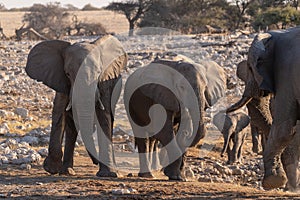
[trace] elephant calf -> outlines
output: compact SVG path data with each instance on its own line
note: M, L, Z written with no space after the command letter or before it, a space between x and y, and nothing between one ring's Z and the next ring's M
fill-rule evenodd
M213 121L219 130L223 135L224 139L224 144L223 149L221 155L223 158L224 153L227 152L228 158L228 164L232 164L237 162L241 162L242 147L244 143L247 134L245 130L244 129L248 126L250 122L250 118L249 117L246 113L242 112L232 113L228 114L221 112L219 112L214 116ZM230 144L233 143L233 146Z

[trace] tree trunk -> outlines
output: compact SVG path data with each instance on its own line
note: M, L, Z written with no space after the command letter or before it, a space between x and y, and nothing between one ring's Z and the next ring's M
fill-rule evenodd
M133 36L134 30L134 21L129 21L129 36Z

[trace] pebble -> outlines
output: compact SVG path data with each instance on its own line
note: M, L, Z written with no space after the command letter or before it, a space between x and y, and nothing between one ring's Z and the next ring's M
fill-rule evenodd
M28 109L22 108L16 108L14 112L16 112L14 113L22 117L23 118L27 118L29 113Z
M24 169L29 170L31 169L31 165L29 164L22 164L20 165L20 169L26 170Z

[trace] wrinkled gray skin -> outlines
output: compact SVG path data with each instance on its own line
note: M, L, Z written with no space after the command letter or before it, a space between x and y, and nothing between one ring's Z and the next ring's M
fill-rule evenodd
M225 152L227 153L228 159L227 164L240 163L242 163L242 147L246 138L247 134L247 133L244 129L248 126L250 122L250 118L249 117L246 113L242 112L231 113L227 114L223 112L219 112L214 116L213 121L219 130L223 135L224 141L224 143L221 155L223 157Z
M300 78L299 80L300 68L300 47L299 49L300 42L299 38L300 32L300 28L297 27L283 31L274 31L267 33L257 35L250 47L248 54L247 66L251 69L248 74L246 86L242 99L228 111L234 110L246 104L254 97L258 97L265 96L271 92L274 96L274 108L273 121L265 150L263 155L265 172L262 184L265 189L271 189L284 186L288 180L283 167L286 160L282 158L282 154L292 140L295 141L296 126L299 119L299 114ZM252 90L255 83L258 90ZM286 165L285 169L288 169L288 165ZM295 178L298 173L294 173ZM299 145L299 143L294 145Z
M272 122L272 115L270 107L271 99L272 101L271 95L265 95L267 96L253 97L246 105L248 110L248 114L251 118L250 122L252 139L253 146L252 148L253 152L258 153L259 153L259 143L261 143L262 147L262 151L265 147L267 139L270 131L270 129ZM247 65L247 61L243 61L238 64L237 69L237 77L241 79L246 84L248 83L247 76L248 73L250 73ZM252 91L257 91L257 93L259 93L258 84L254 84L246 88L249 90L251 88ZM258 141L259 135L261 136L261 142Z
M110 37L105 35L104 37L93 42L84 42L72 44L68 42L56 40L50 41L45 41L38 44L30 51L27 62L26 71L30 77L43 83L56 91L55 98L53 103L52 118L52 126L50 136L49 153L45 160L43 166L46 171L52 174L58 174L56 173L71 175L75 173L73 169L73 159L75 142L78 134L72 112L74 107L71 108L72 102L72 91L77 73L84 59L97 47L102 44L103 41ZM96 93L100 94L100 99L93 97L89 97L82 94L84 97L82 105L74 104L78 109L83 108L96 111L97 118L106 136L111 140L114 117L113 116L111 102L111 95L116 83L120 77L120 73L127 61L127 57L125 53L108 66L105 71L99 64L90 65L91 69L99 72L96 79L97 85ZM99 164L99 170L96 176L105 177L116 177L118 173L110 166L114 166L112 155L108 155L108 150L104 150L104 155L110 158L109 165L99 162L97 158L90 154L94 164ZM95 108L88 108L89 103L84 103L85 100L89 100L91 98L95 100ZM77 109L79 124L81 119L86 119L85 117L92 114L81 113ZM96 60L102 59L99 53L94 53L92 58ZM62 140L65 133L65 142L64 155L62 151ZM81 69L83 74L88 70L83 65ZM93 129L94 125L93 121L88 123ZM80 128L82 134L85 131ZM87 73L88 77L92 75Z
M180 101L171 90L163 86L156 84L147 84L140 87L130 96L128 108L125 104L125 107L128 115L134 123L141 127L147 126L150 122L149 110L153 105L158 104L162 105L165 109L166 113L166 121L161 130L153 136L144 138L138 137L138 130L135 130L133 125L133 132L135 136L135 142L138 148L140 159L140 170L139 177L153 177L150 167L151 163L152 147L149 148L151 141L158 140L163 147L166 147L167 156L160 157L159 160L162 163L173 157L174 152L180 152L180 155L175 161L164 166L164 174L169 177L170 180L182 180L181 173L184 163L184 156L186 149L190 146L194 146L198 143L200 139L204 137L206 133L206 129L204 123L204 108L214 101L208 97L207 82L205 75L203 77L202 71L198 69L199 65L185 62L181 62L166 60L157 60L152 63L167 66L180 72L190 84L197 98L200 117L199 121L193 122L199 125L194 138L190 142L186 142L187 135L191 134L191 127L192 120L189 114L189 107L187 112L182 112ZM223 69L217 65L217 68L222 75L222 84L218 85L222 92L225 91L226 81L225 75ZM136 84L135 80L129 77L125 86L125 92ZM181 88L182 92L177 94L182 99L191 97L184 96L184 91L187 89ZM179 133L180 127L187 132ZM176 86L178 80L172 80ZM126 102L128 97L125 94L124 101ZM172 146L167 145L173 140ZM168 75L162 77L167 79ZM216 92L219 89L214 88Z

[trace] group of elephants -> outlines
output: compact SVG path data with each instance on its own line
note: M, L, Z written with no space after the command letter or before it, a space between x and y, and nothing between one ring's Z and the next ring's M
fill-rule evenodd
M56 91L52 114L52 126L50 136L49 153L44 162L44 169L52 174L73 174L73 156L75 144L79 129L86 144L94 144L93 133L97 129L100 147L98 156L94 145L85 145L94 164L99 164L98 177L118 177L111 143L114 118L114 108L121 90L119 82L122 70L127 66L127 55L121 44L115 37L108 35L92 42L71 43L57 40L40 42L29 52L26 71L30 77L43 83ZM124 103L135 137L135 142L139 150L140 170L139 176L152 178L151 165L152 154L158 142L167 151L168 162L163 166L164 174L173 180L182 180L181 173L184 162L184 157L186 149L197 144L206 134L204 115L206 108L215 104L217 100L225 95L226 76L222 68L212 61L203 61L196 63L188 59L179 61L171 60L155 60L150 64L135 71L127 80L124 91ZM291 29L258 34L252 43L248 53L248 59L238 65L237 76L245 82L245 88L242 98L223 113L228 117L221 130L229 123L227 129L237 133L250 123L253 130L257 130L266 140L263 150L264 171L264 178L262 184L265 189L279 188L286 185L292 189L296 188L298 184L298 168L300 140L296 130L298 120L300 116L299 104L300 98L300 79L296 77L300 74L300 47L300 27ZM237 110L247 104L248 116L238 116ZM245 123L240 130L230 124L237 124L241 118L245 118ZM65 149L62 153L62 140L65 133ZM224 143L223 154L227 149L229 139ZM239 155L233 155L232 162L237 162ZM237 150L240 155L240 147L236 146Z

